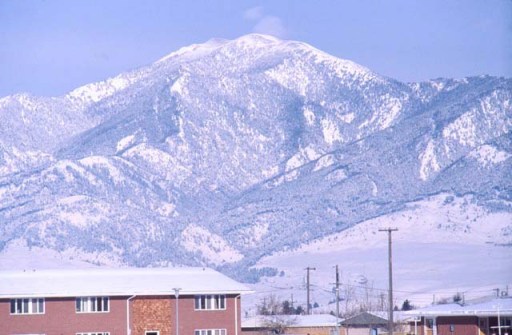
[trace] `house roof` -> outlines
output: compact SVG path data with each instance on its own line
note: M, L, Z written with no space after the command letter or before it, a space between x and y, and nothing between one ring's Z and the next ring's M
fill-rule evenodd
M337 318L330 314L316 314L312 315L260 315L250 318L242 320L242 328L264 328L273 322L279 322L287 325L287 328L310 327L336 327Z
M483 302L475 303L470 303L465 305L461 305L454 303L449 304L433 305L425 308L404 312L411 316L453 316L455 315L460 316L467 315L486 316L497 315L499 309L500 315L507 316L512 316L512 298L494 298Z
M205 268L126 268L112 269L98 268L96 269L14 271L0 272L0 298L37 297L64 297L87 296L116 296L139 295L175 295L175 288L180 288L180 295L209 294L239 294L251 292L247 287L214 270Z
M363 312L355 316L343 320L341 324L345 326L358 326L379 325L386 325L388 320L378 316L377 316L368 312Z
M405 322L410 321L408 320L412 318L412 316L405 314L405 311L393 311L393 318L394 322ZM372 314L381 318L387 321L389 317L389 312L387 311L368 311L368 313Z

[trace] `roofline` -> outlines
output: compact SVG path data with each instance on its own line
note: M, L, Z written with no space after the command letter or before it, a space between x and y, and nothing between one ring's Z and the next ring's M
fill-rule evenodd
M427 317L430 316L495 316L498 314L498 310L474 310L472 311L442 311L438 312L432 311L419 311L415 313L413 312L407 314L413 316ZM512 310L500 310L499 313L500 315L505 317L512 316Z
M59 293L37 294L32 293L24 294L13 294L9 295L0 293L0 299L34 298L68 298L72 297L95 296L121 297L126 296L163 296L161 295L175 297L175 291L150 292L136 292L132 291L128 292L86 292L78 294L57 294ZM219 294L224 295L244 295L256 292L252 290L237 290L235 291L188 291L180 292L180 296L203 295Z
M332 327L336 327L336 323L332 323L334 324L329 324L309 325L286 325L286 328L317 328ZM273 327L268 325L244 326L242 324L242 329L249 330L268 329Z

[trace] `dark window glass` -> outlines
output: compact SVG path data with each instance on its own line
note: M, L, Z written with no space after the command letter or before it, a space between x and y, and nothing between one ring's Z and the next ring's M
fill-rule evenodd
M23 299L23 311L21 312L25 313L28 313L29 303L29 299Z

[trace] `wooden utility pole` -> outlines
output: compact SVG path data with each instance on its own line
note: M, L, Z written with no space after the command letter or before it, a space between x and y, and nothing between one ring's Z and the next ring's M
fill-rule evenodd
M307 272L307 315L309 315L311 311L310 300L310 270L315 270L317 269L312 267L308 267L306 268Z
M393 300L392 267L392 232L399 230L396 228L388 228L384 229L379 229L379 231L383 231L388 232L388 256L389 282L388 297L389 301L388 318L388 334L393 335L393 329L394 325L393 318Z
M339 335L339 324L338 320L339 316L339 274L338 265L336 265L336 289L335 287L336 293L336 335Z

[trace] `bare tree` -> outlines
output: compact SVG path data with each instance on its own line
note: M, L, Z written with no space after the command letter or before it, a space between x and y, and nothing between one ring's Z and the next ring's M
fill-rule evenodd
M283 334L288 327L293 325L297 323L296 317L287 315L272 315L266 317L263 326L276 334Z
M280 300L278 299L276 295L271 294L267 296L263 297L258 306L258 314L263 315L273 315L282 314L282 304Z

